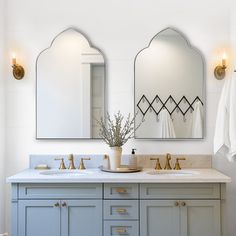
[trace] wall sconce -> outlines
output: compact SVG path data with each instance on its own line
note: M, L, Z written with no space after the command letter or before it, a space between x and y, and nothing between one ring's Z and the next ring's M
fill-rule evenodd
M25 74L24 68L21 65L17 64L16 60L16 56L14 52L12 55L12 61L13 75L15 79L19 80L23 79L23 78Z
M215 68L214 73L216 79L220 80L224 79L226 72L226 67L227 69L226 62L226 54L224 51L222 58L222 60L221 65L217 65Z

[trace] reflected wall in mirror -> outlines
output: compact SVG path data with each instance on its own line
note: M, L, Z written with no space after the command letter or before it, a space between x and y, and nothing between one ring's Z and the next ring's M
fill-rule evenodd
M171 28L167 28L156 35L151 41L148 47L140 51L135 58L135 113L137 113L135 123L137 126L143 120L141 127L135 132L135 138L148 139L190 139L194 138L199 139L204 137L204 91L205 87L204 82L204 61L202 55L198 50L191 46L184 36L176 30Z
M72 139L99 138L98 134L99 130L96 120L104 116L105 108L105 87L106 82L105 75L105 61L104 56L98 48L93 47L86 37L77 30L73 28L69 28L56 36L52 42L50 47L42 51L37 58L36 67L36 106L37 112L36 123L36 139Z

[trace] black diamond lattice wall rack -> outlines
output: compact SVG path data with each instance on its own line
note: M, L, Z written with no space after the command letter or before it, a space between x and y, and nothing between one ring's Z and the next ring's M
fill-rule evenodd
M148 99L144 94L140 99L137 104L138 109L140 110L144 118L148 111L152 112L153 111L157 118L163 108L167 110L171 117L174 112L181 113L183 116L185 122L185 117L188 112L192 113L194 110L194 104L196 101L200 101L203 107L203 103L199 96L198 96L191 102L184 96L178 101L175 100L171 94L164 102L157 94L155 97L151 102Z

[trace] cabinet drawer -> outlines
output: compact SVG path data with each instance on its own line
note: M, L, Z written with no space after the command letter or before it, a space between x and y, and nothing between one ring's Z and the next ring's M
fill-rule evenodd
M20 184L19 187L19 198L22 199L51 199L49 198L58 199L65 199L76 198L87 199L102 198L102 184Z
M143 199L220 199L220 184L207 183L205 184L141 184L140 189L140 198Z
M104 236L115 236L119 235L134 236L138 236L139 234L139 226L138 221L105 221L104 224Z
M139 195L139 189L138 184L129 184L123 183L125 184L120 184L114 183L116 184L105 184L104 187L104 198L107 199L138 199Z
M139 205L138 200L104 200L104 219L107 220L138 220L139 218L139 214L138 209Z

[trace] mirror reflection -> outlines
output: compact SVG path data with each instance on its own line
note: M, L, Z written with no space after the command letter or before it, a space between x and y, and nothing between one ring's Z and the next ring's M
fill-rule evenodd
M37 95L36 99L37 115L36 135L38 139L63 139L86 138L99 138L98 134L99 128L97 125L96 119L103 117L105 109L105 62L103 54L97 48L93 47L85 36L75 29L70 28L57 35L52 42L51 46L40 53L37 59L36 68L37 81L36 85Z
M151 41L148 47L140 51L136 57L135 62L135 111L137 114L135 123L138 125L142 120L144 121L139 129L135 133L135 138L160 139L180 139L203 138L204 132L204 63L200 52L191 46L187 40L177 31L171 28L167 28L156 35Z

